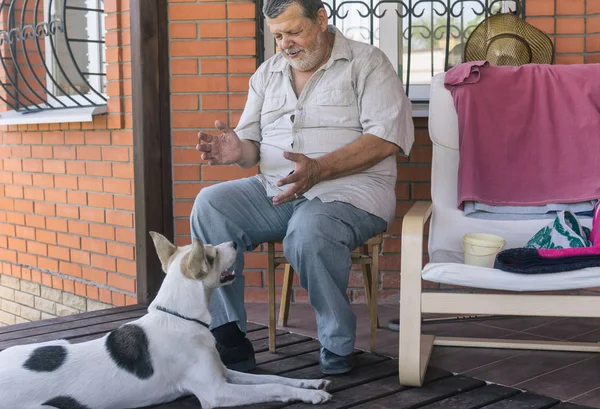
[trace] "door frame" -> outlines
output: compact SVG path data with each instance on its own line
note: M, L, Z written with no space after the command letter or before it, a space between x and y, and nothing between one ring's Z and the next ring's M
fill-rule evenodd
M133 120L134 182L137 295L138 303L149 304L156 295L164 277L149 231L159 232L173 242L174 237L173 192L171 146L171 122L169 62L168 0L130 0L130 14Z

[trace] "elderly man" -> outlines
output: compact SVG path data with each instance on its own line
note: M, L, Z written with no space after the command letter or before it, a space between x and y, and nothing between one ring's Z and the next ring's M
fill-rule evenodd
M263 64L251 78L247 104L235 131L217 120L216 126L220 132L217 137L200 131L197 148L210 165L235 164L245 168L260 165L260 174L254 177L222 183L203 189L197 197L191 215L191 235L211 244L234 240L239 248L248 251L269 240L283 239L284 255L299 275L301 286L308 291L310 303L316 312L319 340L321 344L320 369L325 374L342 374L353 369L356 318L350 308L346 292L351 267L350 252L371 237L384 232L395 214L396 152L409 153L414 137L411 108L399 79L388 59L378 48L350 40L329 23L321 0L270 0L263 9L268 26L281 51ZM213 322L211 327L223 362L230 368L244 371L255 367L254 350L245 335L244 281L240 274L234 284L215 291L211 303ZM244 269L244 258L241 251L234 269L239 273Z

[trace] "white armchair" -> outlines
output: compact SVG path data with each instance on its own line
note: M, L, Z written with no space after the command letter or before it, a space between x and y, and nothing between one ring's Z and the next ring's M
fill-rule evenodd
M506 240L506 248L521 247L540 229L549 223L548 219L513 221L488 220L465 217L457 207L457 180L459 156L458 141L458 119L451 94L444 86L444 73L434 77L431 88L429 130L433 145L432 176L432 202L417 202L404 217L402 230L399 362L399 378L402 385L421 386L433 345L498 348L558 350L600 352L600 345L596 343L441 337L421 334L422 313L439 313L475 315L511 315L577 317L600 317L600 296L566 295L539 295L541 291L577 289L600 286L600 268L590 268L562 273L529 275L509 273L491 268L477 267L463 264L462 236L470 232L482 232L500 235ZM422 292L422 279L434 282L490 290L506 290L516 292L512 294L467 293L459 291L443 291ZM423 267L422 256L424 226L431 215L428 249L430 262ZM590 228L591 221L587 220L584 224Z

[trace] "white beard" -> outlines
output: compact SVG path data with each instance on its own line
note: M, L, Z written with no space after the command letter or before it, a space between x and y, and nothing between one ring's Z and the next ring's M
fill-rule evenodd
M329 50L328 41L320 38L328 38L319 36L314 46L309 49L297 47L295 47L288 49L282 50L282 53L285 58L295 70L302 72L309 71L315 68L318 64L322 62ZM295 59L290 58L288 54L290 52L295 52L299 51L303 53L299 58Z

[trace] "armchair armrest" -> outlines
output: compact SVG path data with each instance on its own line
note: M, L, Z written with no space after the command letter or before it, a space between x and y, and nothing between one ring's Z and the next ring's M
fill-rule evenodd
M409 210L404 217L402 226L401 251L401 274L421 273L422 268L422 253L424 226L431 214L432 210L432 202L420 201L414 204Z
M423 240L424 226L432 211L432 202L416 202L404 217L402 228L401 257L400 298L401 306L400 310L399 367L399 379L401 385L416 386L422 386L433 342L433 336L421 336L421 310L422 280L421 275L423 259Z

